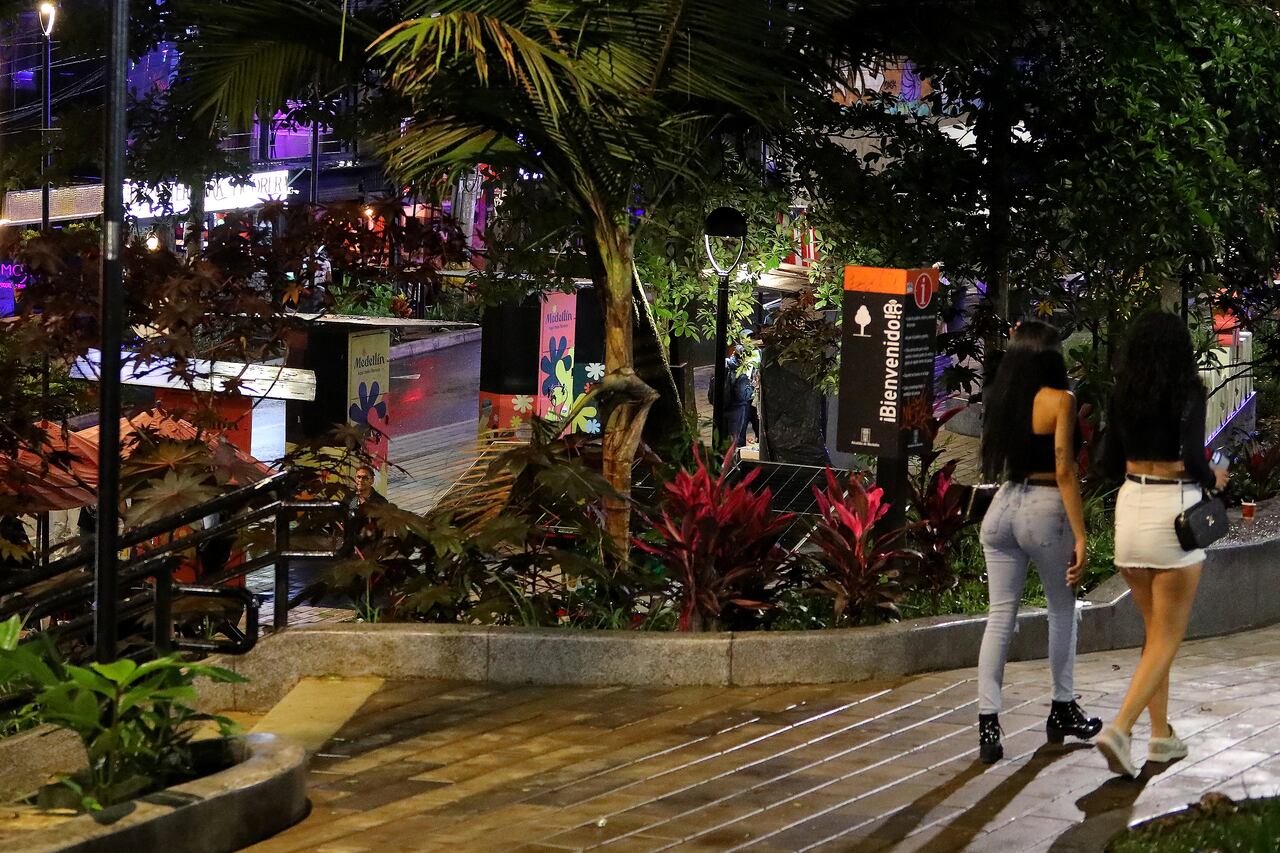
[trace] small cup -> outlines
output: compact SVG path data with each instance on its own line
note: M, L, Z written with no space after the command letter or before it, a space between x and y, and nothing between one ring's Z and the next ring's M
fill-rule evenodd
M1252 501L1243 501L1241 506L1242 516L1242 520L1246 523L1252 523L1254 519L1256 511L1256 503Z

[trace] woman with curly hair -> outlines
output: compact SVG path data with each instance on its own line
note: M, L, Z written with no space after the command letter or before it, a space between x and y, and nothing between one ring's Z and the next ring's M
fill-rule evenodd
M1077 405L1069 388L1058 330L1040 321L1025 321L1017 327L994 378L984 393L983 468L988 481L1004 481L983 521L981 534L989 585L989 612L979 657L979 751L982 762L991 763L1004 756L998 714L1001 709L1003 673L1030 562L1034 564L1043 584L1048 606L1049 656L1053 687L1052 707L1045 725L1049 741L1060 744L1069 735L1086 740L1099 733L1102 720L1087 717L1074 699L1073 674L1076 645L1075 595L1071 587L1082 579L1086 561L1084 517L1076 464Z
M1104 465L1114 476L1124 476L1116 507L1115 564L1126 580L1143 620L1146 635L1141 657L1117 715L1096 740L1112 771L1133 777L1138 774L1131 755L1131 729L1145 707L1152 726L1147 756L1154 761L1172 761L1187 755L1187 747L1170 726L1167 715L1170 669L1188 625L1205 555L1204 550L1183 550L1175 531L1175 517L1201 500L1204 490L1225 488L1227 473L1209 466L1205 452L1206 390L1199 377L1192 341L1184 322L1168 312L1148 312L1135 321L1120 359L1110 408Z

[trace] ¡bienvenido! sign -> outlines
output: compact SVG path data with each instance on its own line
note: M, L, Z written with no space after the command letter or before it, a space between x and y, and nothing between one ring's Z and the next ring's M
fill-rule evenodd
M934 301L939 279L935 269L910 270L862 267L846 267L844 287L842 353L837 439L841 450L866 453L885 458L898 458L922 447L922 428L930 415L936 326Z

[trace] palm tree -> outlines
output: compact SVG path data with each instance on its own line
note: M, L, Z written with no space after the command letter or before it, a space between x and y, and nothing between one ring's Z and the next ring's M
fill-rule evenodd
M787 122L794 98L822 90L825 63L795 47L804 42L796 33L816 25L822 2L809 3L803 12L751 0L630 0L608 4L581 0L441 0L410 5L407 18L374 41L367 61L382 75L379 80L408 103L409 122L384 143L391 171L404 182L423 182L449 170L482 162L524 169L557 188L582 220L588 258L603 305L607 372L599 392L606 411L604 474L623 498L607 505L608 534L622 548L629 542L630 470L647 414L658 394L636 375L633 365L633 234L636 207L651 208L661 198L640 196L639 187L662 187L680 177L697 177L699 158L717 133L740 131L747 123L768 126ZM324 38L290 39L288 61L244 45L225 61L213 101L222 111L252 111L258 104L282 104L289 86L301 87L316 73L335 74L316 53L333 55L331 13ZM285 9L318 8L320 3L295 0L236 0L216 8L222 29L205 50L221 57L231 28L276 36Z

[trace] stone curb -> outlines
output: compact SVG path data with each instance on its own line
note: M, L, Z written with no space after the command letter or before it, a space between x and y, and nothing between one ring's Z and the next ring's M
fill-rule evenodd
M302 677L375 676L390 679L441 679L512 684L673 686L826 683L881 679L976 666L986 615L932 617L879 626L840 630L689 634L494 627L414 623L324 624L292 629L264 639L250 655L217 661L249 679L247 684L205 684L201 691L201 706L211 710L262 710L275 705ZM1280 564L1280 537L1266 541L1210 548L1188 634L1189 638L1235 633L1280 622L1280 597L1271 594ZM1116 575L1084 599L1078 607L1078 651L1082 653L1141 646L1143 625L1122 578ZM1009 660L1039 659L1047 655L1047 611L1029 607L1019 615Z
M395 360L477 341L481 339L481 328L475 327L434 334L422 339L396 344L390 348L390 359Z
M300 821L307 814L305 754L300 744L269 734L250 734L243 737L245 759L231 768L132 802L136 808L113 823L103 824L87 814L24 837L24 853L133 853L147 850L192 853L229 853L276 834Z
M68 730L48 725L42 725L28 731L0 739L0 768L4 768L0 781L0 803L8 802L31 795L57 774L71 774L88 765L88 757L78 736Z

